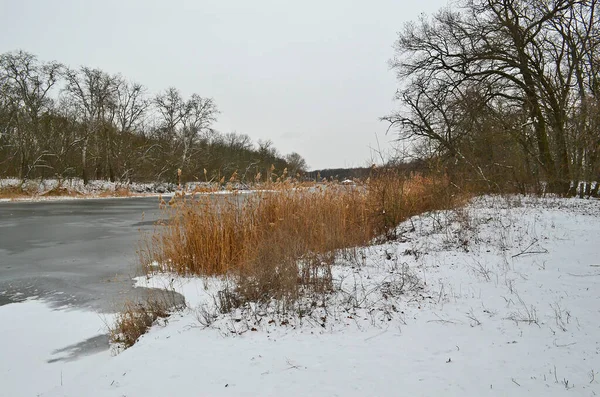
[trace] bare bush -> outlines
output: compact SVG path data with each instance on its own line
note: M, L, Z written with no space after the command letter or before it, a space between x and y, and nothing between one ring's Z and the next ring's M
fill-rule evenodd
M169 317L169 307L159 300L148 300L147 302L141 303L136 303L128 302L117 316L115 323L110 329L110 338L111 342L119 345L126 349L134 345L142 335L146 333L151 326L159 319Z

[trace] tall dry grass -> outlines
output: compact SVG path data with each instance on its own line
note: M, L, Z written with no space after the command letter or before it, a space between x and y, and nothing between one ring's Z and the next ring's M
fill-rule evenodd
M328 292L332 287L331 267L338 251L369 244L378 239L393 239L399 237L396 230L399 223L412 216L426 211L452 207L460 201L445 177L405 176L392 170L375 171L368 181L351 186L324 184L309 188L297 188L292 184L281 182L270 185L268 191L224 196L178 196L166 210L170 219L167 225L158 226L154 233L142 240L139 251L141 264L160 263L164 270L184 275L228 275L235 280L235 304L276 299L291 303L303 294Z
M465 202L469 195L456 189L445 175L441 174L427 177L417 174L407 177L399 171L394 169L375 170L367 182L367 202L368 210L372 217L376 235L387 240L393 240L399 237L397 225L411 217L425 212L452 208Z
M32 194L21 186L0 186L0 199L15 199L27 197L31 196Z

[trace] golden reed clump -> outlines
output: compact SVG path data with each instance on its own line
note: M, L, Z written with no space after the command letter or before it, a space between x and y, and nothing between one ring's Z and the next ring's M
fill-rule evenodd
M235 278L240 292L248 299L296 298L302 289L311 288L323 291L331 287L330 267L337 251L370 244L377 239L395 239L398 224L410 217L427 211L453 207L460 201L452 191L446 178L438 176L406 176L394 170L375 170L366 182L357 182L349 186L331 183L307 184L296 184L283 177L267 185L268 189L247 194L234 193L227 195L181 195L174 197L165 209L170 220L166 225L157 226L153 234L145 237L140 244L139 254L142 265L159 262L164 270L184 275L228 275Z

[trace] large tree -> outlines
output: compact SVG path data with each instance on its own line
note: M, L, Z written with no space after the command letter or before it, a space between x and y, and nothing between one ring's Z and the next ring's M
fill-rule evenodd
M396 41L396 56L391 64L401 83L397 96L401 103L401 110L384 118L400 130L403 138L421 137L433 144L437 150L468 164L485 179L485 172L464 153L464 142L481 133L482 126L490 130L491 126L511 139L531 161L532 170L539 168L551 191L567 194L571 181L575 178L572 153L575 138L582 130L575 131L574 121L578 113L589 114L587 100L594 92L596 52L599 43L597 1L555 0L460 0L455 7L442 9L432 17L422 17L418 22L407 24Z
M285 159L288 164L288 170L291 176L295 177L299 174L306 172L308 168L308 166L305 160L301 155L296 152L293 152L285 156Z
M62 65L55 62L42 63L32 54L21 51L0 55L0 89L2 97L0 101L2 119L4 121L1 132L5 139L10 157L18 161L19 175L21 179L26 179L35 168L47 167L46 158L54 154L43 149L43 138L41 128L42 117L51 109L53 102L51 91L59 79Z
M89 179L88 168L88 158L89 150L93 148L95 178L99 178L103 170L102 163L104 159L101 153L103 143L109 142L105 149L110 146L110 130L116 115L114 110L117 99L118 77L109 74L99 69L85 67L78 69L70 69L65 72L66 85L64 91L68 101L71 105L80 125L82 179L86 185ZM114 181L114 177L110 155L110 150L106 150L107 156L105 166Z

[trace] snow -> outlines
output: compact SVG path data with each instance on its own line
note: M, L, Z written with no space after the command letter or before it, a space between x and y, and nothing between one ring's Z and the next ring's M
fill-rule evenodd
M24 302L0 306L0 396L14 397L27 396L36 396L41 392L62 384L66 385L75 380L78 374L92 372L95 366L110 359L110 353L106 346L106 324L113 320L111 316L105 317L92 312L76 310L66 307L54 309L42 301L28 300Z
M96 314L69 310L50 311L43 303L33 301L0 307L1 390L11 396L40 394L44 396L255 396L304 395L341 396L386 395L447 396L484 395L547 396L570 395L593 396L600 393L600 239L600 200L481 197L459 210L424 214L401 224L402 241L358 249L353 256L338 259L334 268L335 284L339 292L328 297L325 307L316 309L311 317L285 319L269 307L218 315L207 328L201 314L214 310L215 295L229 283L223 279L182 278L164 273L136 279L137 285L173 289L185 295L189 308L172 315L164 325L154 326L134 347L112 356L108 350L67 362L45 363L55 350L98 334L100 321ZM64 373L60 384L59 371Z

